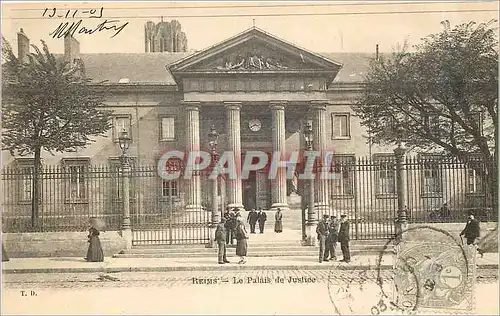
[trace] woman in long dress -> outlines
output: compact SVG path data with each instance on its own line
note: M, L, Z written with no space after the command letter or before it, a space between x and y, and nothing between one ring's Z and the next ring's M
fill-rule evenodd
M103 251L99 237L100 231L99 233L99 228L101 228L100 222L96 218L92 218L91 221L91 226L90 224L88 239L89 245L87 253L85 260L89 262L104 262L104 256Z
M248 234L245 226L243 221L241 217L239 217L238 220L236 228L235 236L237 241L236 248L236 254L238 257L239 255L241 260L237 263L241 264L245 264L246 262L245 258L247 255L247 244Z
M275 226L274 231L277 233L281 233L283 229L282 222L282 213L280 208L278 208L275 215Z
M2 262L10 261L9 260L9 259L4 247L3 242L2 245Z

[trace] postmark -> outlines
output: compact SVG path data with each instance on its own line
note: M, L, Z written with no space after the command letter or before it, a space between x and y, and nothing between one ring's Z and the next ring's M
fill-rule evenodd
M333 307L333 313L338 315L349 314L402 314L443 313L466 314L474 312L475 263L473 257L474 252L460 243L455 236L446 230L424 225L419 225L405 230L403 240L398 242L396 236L388 240L376 260L365 267L353 270L349 273L350 277L339 280L335 280L335 271L339 269L347 269L340 265L333 265L328 278L328 294ZM392 252L392 267L388 262Z

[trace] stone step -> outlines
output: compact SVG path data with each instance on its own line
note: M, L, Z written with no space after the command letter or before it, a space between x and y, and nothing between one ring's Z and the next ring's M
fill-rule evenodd
M211 249L202 244L196 245L168 245L146 246L141 246L133 247L130 252L139 253L162 252L190 252L210 250ZM288 250L306 247L302 245L301 241L268 241L264 242L260 241L249 241L248 243L249 247L256 248L261 248L273 250ZM358 249L356 248L365 249L374 248L381 249L386 246L387 242L367 241L358 241L352 242L351 240L350 247L352 249ZM386 248L390 248L393 244L389 243Z
M146 255L153 254L169 254L188 255L198 253L212 253L217 252L217 248L197 248L193 249L140 249L142 250L133 249L125 254L135 254L139 255L142 254ZM307 251L310 250L317 251L319 247L296 246L283 248L274 247L258 246L249 245L248 248L256 252L266 252L270 254L282 252ZM354 245L349 247L353 251L366 251L379 252L383 250L385 247L377 245L365 246L358 246ZM231 249L235 248L235 246L228 246L227 249ZM391 251L393 249L388 247L387 251Z
M315 248L299 251L300 250L276 252L264 251L259 251L249 248L248 253L248 257L303 257L318 256L318 249L313 249ZM207 257L207 252L198 252L189 254L183 253L133 253L117 254L112 257L116 258L177 258L196 257L194 258L203 257ZM350 253L352 256L361 255L379 255L381 250L366 250L362 249L356 250L351 249ZM208 255L216 256L216 249L208 253ZM336 249L337 255L341 257L341 253L340 249ZM234 251L234 247L227 250L230 253ZM385 254L390 254L390 252L386 250Z

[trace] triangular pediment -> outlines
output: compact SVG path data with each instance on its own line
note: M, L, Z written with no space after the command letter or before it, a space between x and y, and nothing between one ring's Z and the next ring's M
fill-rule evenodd
M205 74L218 75L241 73L312 73L329 77L333 80L342 66L341 64L287 42L257 28L252 28L246 31L218 44L180 60L168 67L176 81L185 75L192 74Z

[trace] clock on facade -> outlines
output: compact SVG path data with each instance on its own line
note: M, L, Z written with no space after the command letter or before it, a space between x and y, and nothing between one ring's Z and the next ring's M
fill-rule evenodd
M262 124L260 120L256 119L253 119L249 121L248 125L251 131L256 132L260 130L262 126Z

